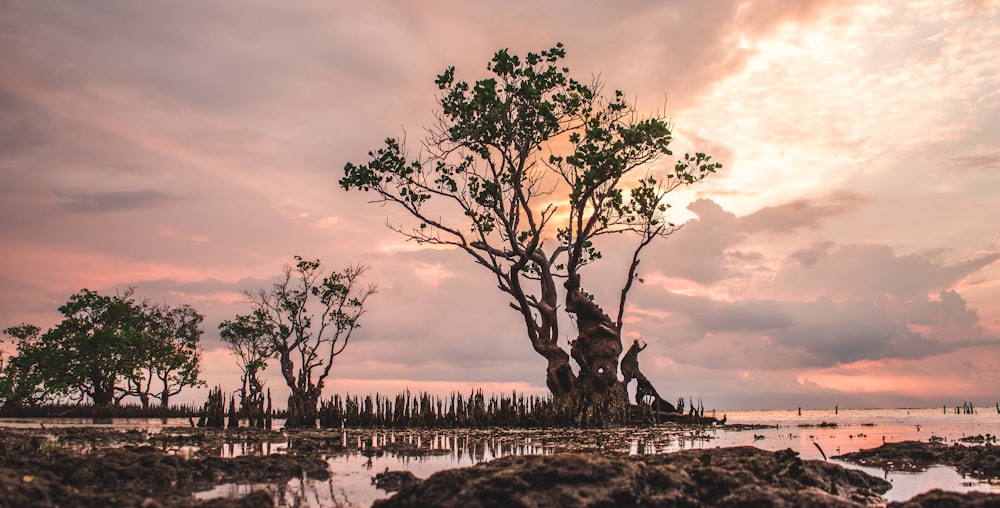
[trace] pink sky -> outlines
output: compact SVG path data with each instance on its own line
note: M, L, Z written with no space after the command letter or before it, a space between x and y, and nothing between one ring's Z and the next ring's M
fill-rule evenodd
M383 225L402 216L337 188L345 162L359 162L388 135L418 138L434 119L437 73L451 64L466 81L485 77L485 63L499 47L521 54L565 43L572 72L584 80L598 75L609 89L621 89L645 111L667 110L676 127L678 153L693 149L711 152L726 168L708 182L672 195L673 221L687 224L678 234L648 250L641 269L645 283L633 291L625 333L649 342L641 367L667 397L701 396L710 409L952 405L968 400L990 405L1000 397L1000 72L1000 1L636 1L629 4L513 1L500 4L453 1L401 2L111 1L76 2L13 0L0 6L0 328L27 322L51 327L60 304L83 287L107 293L134 285L138 297L175 304L190 303L206 315L204 378L230 391L238 385L236 365L219 343L217 323L248 310L240 292L267 284L296 253L338 267L363 260L380 286L362 330L335 366L332 390L357 392L484 387L488 391L544 391L544 362L531 351L521 325L486 272L459 253L407 245ZM604 264L592 267L587 290L611 303L624 275L624 254L608 244ZM280 394L281 381L272 367L269 386ZM181 400L203 400L204 391L190 391Z

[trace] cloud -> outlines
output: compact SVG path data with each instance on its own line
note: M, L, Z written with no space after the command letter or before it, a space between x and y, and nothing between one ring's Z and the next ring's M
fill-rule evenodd
M767 206L741 218L740 225L742 229L749 232L760 231L767 231L777 233L790 233L802 228L816 229L824 219L849 212L852 208L869 201L860 195L849 193L838 193L819 200L801 199L775 206Z
M885 307L873 301L853 300L837 302L827 299L822 299L812 302L786 303L782 306L793 316L791 325L773 331L769 334L776 342L790 348L801 350L803 354L797 364L809 366L827 366L850 363L861 360L900 359L918 359L953 351L961 346L955 343L946 344L909 331L901 321L893 318Z
M695 365L711 365L717 369L739 369L778 370L793 366L824 368L867 360L917 360L969 348L1000 344L1000 338L983 334L977 314L954 292L943 293L942 302L922 301L903 304L859 299L836 301L826 298L803 302L770 300L718 301L705 297L668 293L638 298L630 312L637 312L643 317L638 323L630 322L628 330L656 344L652 351L657 354L667 354L678 361ZM642 309L666 309L669 313L658 316Z
M684 278L706 285L728 279L746 276L746 268L763 260L763 253L733 249L753 234L770 233L786 235L805 230L815 230L826 220L846 214L868 200L854 193L842 192L815 199L801 199L773 206L766 206L741 217L723 209L717 202L706 198L697 199L686 207L697 216L683 224L681 230L660 246L651 249L655 269L664 275ZM795 258L813 262L818 261L819 251L803 251L794 254Z
M626 332L649 340L643 369L670 388L752 401L838 400L837 382L879 380L886 400L908 403L919 396L891 386L891 380L946 379L950 388L977 379L996 382L995 307L996 252L995 141L1000 133L997 10L993 4L963 2L878 4L827 0L686 2L636 1L626 9L608 2L580 9L570 0L509 2L504 8L452 0L432 4L173 2L153 6L120 0L76 2L14 2L0 13L0 217L1 318L44 323L71 292L85 286L108 290L135 284L141 297L196 303L206 314L206 342L217 346L213 324L247 309L238 299L242 286L266 284L297 253L335 266L366 260L381 288L358 340L338 363L337 377L518 382L540 387L545 362L529 348L519 318L488 274L465 257L447 250L394 249L402 241L383 225L401 217L336 187L344 162L360 160L387 135L417 132L434 122L435 74L453 64L462 80L485 77L485 61L500 47L521 54L565 42L573 76L623 90L643 111L664 110L676 124L676 153L692 148L712 154L726 169L695 188L679 190L673 202L695 216L674 236L646 250ZM586 268L587 286L606 307L616 300L629 250L619 241L600 245L606 258ZM563 326L561 341L573 338L573 326ZM233 373L219 366L211 381Z
M828 255L831 249L835 246L834 242L828 241L823 241L812 245L812 246L796 250L789 257L803 267L810 267L816 264L822 258Z
M809 225L845 213L850 204L867 201L854 195L839 195L820 200L805 200L769 207L738 218L710 200L697 200L689 208L698 215L668 242L678 252L692 255L686 264L653 260L661 271L646 278L651 282L633 291L627 332L641 337L660 338L654 354L666 355L687 365L713 365L719 369L748 369L779 370L791 365L825 369L862 361L919 360L999 343L1000 339L986 332L978 314L954 287L1000 259L1000 253L984 252L960 261L941 260L944 250L898 255L890 246L845 244L788 234L781 237L792 250L781 259L773 260L774 252L745 254L741 247L766 232L810 230ZM670 277L682 277L701 284L701 289L689 288ZM795 248L801 241L812 241L809 245Z
M970 170L995 170L1000 169L1000 152L986 154L958 157L954 157L950 159L953 167L957 169Z
M788 257L777 274L768 292L786 297L811 299L822 296L836 299L853 298L875 299L884 297L907 298L921 297L931 292L951 288L968 276L1000 259L1000 253L987 253L950 264L944 264L925 254L910 254L897 256L888 245L833 245L826 241L811 247L797 250Z
M130 191L109 191L87 192L76 190L57 190L53 193L63 199L61 205L66 211L85 213L98 213L124 211L158 206L159 204L177 200L178 197L162 191L150 189Z
M726 250L741 241L745 235L739 230L737 217L709 199L699 199L689 204L688 209L699 217L686 222L679 232L650 249L648 265L654 266L657 271L669 276L683 277L704 284L710 284L732 276L733 272L726 264Z

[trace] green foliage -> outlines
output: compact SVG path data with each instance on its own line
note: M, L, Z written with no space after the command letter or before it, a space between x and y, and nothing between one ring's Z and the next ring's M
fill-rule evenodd
M264 391L264 382L259 374L266 368L267 362L275 353L270 334L263 315L258 311L248 315L238 315L232 320L225 320L219 326L220 336L237 358L241 373L241 413L255 425L263 417Z
M641 251L655 239L673 233L678 228L668 220L667 194L680 186L699 182L722 167L704 153L686 154L671 166L662 160L672 155L673 127L662 115L642 116L620 90L604 97L600 83L587 84L573 78L561 63L566 54L561 43L552 48L520 57L505 49L497 51L487 67L490 75L472 83L457 79L455 67L448 67L434 81L442 92L438 119L417 158L409 158L401 141L387 137L384 146L368 153L367 164L347 163L339 183L342 189L376 193L382 202L396 204L416 220L415 228L390 227L418 243L449 245L463 250L495 275L499 288L512 297L511 306L523 315L533 348L549 360L549 389L571 390L572 382L553 377L568 356L556 344L560 333L555 309L561 307L578 319L603 315L582 286L581 268L602 258L598 239L613 235L632 235L636 242L621 293L616 324L620 333L626 298L637 273ZM558 302L556 281L563 281L565 303Z
M383 147L369 153L368 164L347 163L340 185L347 190L375 191L384 200L398 204L419 220L419 228L402 233L418 241L459 245L490 266L497 255L526 270L541 239L556 233L562 244L549 256L554 265L573 272L581 266L601 257L593 242L597 236L632 231L646 236L670 233L674 227L664 218L669 205L663 200L667 192L681 184L695 183L722 166L703 153L683 156L669 173L657 178L647 169L646 175L630 175L672 153L669 147L673 137L669 123L659 116L641 118L619 90L610 99L599 96L600 84L587 85L570 77L568 69L557 64L566 56L562 45L520 58L504 49L497 52L488 66L493 75L472 83L456 80L454 67L449 67L434 81L444 93L440 98L440 123L427 142L425 158L408 160L399 139L387 138ZM434 197L442 201L441 207L457 207L458 214L448 215L424 210ZM452 221L462 215L469 223L464 227ZM569 150L554 154L556 147L569 145ZM557 208L568 211L555 220ZM548 158L537 154L548 151Z
M266 367L266 362L274 353L269 334L263 319L257 313L250 315L238 315L232 320L225 320L219 326L220 336L223 340L237 356L242 370L253 375Z
M159 400L161 406L168 407L170 397L179 393L185 386L203 386L205 383L199 379L200 371L200 338L203 332L201 327L204 317L188 304L175 307L163 305L152 305L143 303L140 308L145 326L144 332L140 337L141 343L138 349L140 359L138 366L143 373L137 382L133 382L134 390L130 393L139 397L146 404L146 396ZM157 380L157 387L153 388L153 379ZM127 379L134 380L136 376L132 376Z
M36 326L27 323L4 330L4 333L15 339L14 343L16 347L15 352L9 356L5 356L6 351L0 350L0 400L3 404L4 408L38 404L45 401L47 396L43 386L43 378L38 366L29 360L36 355L41 330Z
M104 296L84 288L78 294L72 295L67 303L58 309L64 318L62 322L41 336L38 363L43 371L47 389L57 394L87 396L98 406L105 406L118 401L124 394L119 386L119 380L139 377L134 367L141 362L140 349L144 324L141 313L132 300L130 291L124 295Z
M145 406L149 396L159 398L166 407L169 395L177 393L181 387L198 384L200 353L198 348L201 332L199 327L203 317L188 306L173 308L134 302L131 290L122 295L106 296L83 288L58 309L64 318L58 325L43 333L31 324L10 328L4 332L17 340L17 353L8 362L11 371L5 384L21 386L24 393L35 391L50 397L89 398L97 407L115 404L126 396L139 396ZM153 377L161 381L163 388L151 395L150 388ZM24 400L38 397L31 395Z

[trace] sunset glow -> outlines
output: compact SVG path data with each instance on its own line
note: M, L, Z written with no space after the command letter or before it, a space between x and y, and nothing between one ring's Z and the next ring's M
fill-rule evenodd
M674 154L705 151L725 167L704 183L669 194L669 218L684 227L646 250L625 316L624 339L646 341L641 367L666 398L700 396L712 408L949 405L1000 400L1000 20L1000 1L804 1L634 2L622 5L509 2L509 8L458 0L429 5L343 2L250 4L242 2L14 2L0 6L0 296L0 329L26 322L46 328L59 320L56 308L81 287L109 293L133 287L139 298L194 306L205 315L205 381L231 392L239 383L238 369L219 339L218 323L249 310L242 292L270 284L294 255L321 259L330 269L365 262L379 289L357 335L336 363L327 392L467 391L544 393L544 365L491 274L458 249L408 242L385 226L413 227L401 213L337 186L346 162L359 163L387 137L406 138L414 151L435 121L436 75L451 64L465 81L485 77L485 64L498 48L521 54L565 43L570 73L582 81L599 78L608 94L619 88L646 113L665 112L675 129ZM634 238L602 238L603 260L585 268L587 289L608 313L615 313ZM192 389L177 400L202 402L205 392ZM283 382L272 365L268 385L277 391ZM563 326L562 344L575 337L573 326Z

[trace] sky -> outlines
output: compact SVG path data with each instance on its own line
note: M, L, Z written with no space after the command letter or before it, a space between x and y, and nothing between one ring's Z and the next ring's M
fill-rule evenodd
M61 304L82 288L111 293L133 287L138 298L194 306L205 315L203 379L236 390L240 371L218 337L217 324L249 309L242 292L269 285L294 255L321 259L330 270L363 261L379 288L350 347L337 359L326 392L468 391L544 393L544 361L531 350L522 324L486 271L460 252L419 247L388 230L385 222L406 223L400 212L338 187L345 162L359 163L389 135L418 140L436 118L436 75L452 64L460 80L486 78L486 62L501 47L519 55L565 43L570 74L624 91L642 113L666 112L675 127L675 153L706 151L726 167L701 184L671 194L671 219L685 227L647 249L626 315L624 337L647 342L640 366L666 398L701 397L706 408L899 407L988 404L1000 399L1000 23L1000 0L951 0L857 2L836 0L594 1L427 2L259 1L6 0L0 11L0 328L24 322L53 327ZM625 276L625 250L613 243L586 275L587 289L610 309ZM203 402L206 390L186 390L176 400ZM272 365L267 386L282 395L282 381Z

